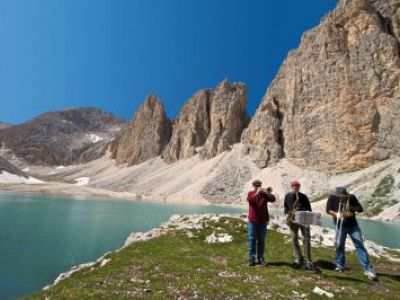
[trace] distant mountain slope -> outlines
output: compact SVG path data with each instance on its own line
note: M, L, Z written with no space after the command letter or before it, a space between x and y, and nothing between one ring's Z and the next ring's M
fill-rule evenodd
M0 143L3 147L11 150L17 157L22 159L31 164L58 165L67 165L77 163L86 162L104 155L109 143L113 138L125 125L123 120L107 112L94 108L78 108L54 112L44 113L23 124L8 127L4 129L0 130Z
M8 127L12 125L2 122L0 122L0 130Z

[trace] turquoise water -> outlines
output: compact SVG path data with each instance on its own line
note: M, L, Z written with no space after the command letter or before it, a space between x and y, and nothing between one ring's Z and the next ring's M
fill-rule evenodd
M0 299L12 299L40 289L46 285L53 282L59 273L67 271L74 265L94 260L106 252L121 247L130 232L145 231L158 226L174 214L207 213L238 213L243 211L238 209L209 206L196 206L176 205L110 200L91 199L87 200L76 200L64 197L5 194L0 194Z
M360 227L365 238L368 240L374 241L377 244L392 248L400 249L400 223L388 223L362 219L358 217L358 223ZM334 227L331 217L324 217L322 222L324 226L334 229Z
M121 247L130 232L145 231L158 226L173 214L211 213L238 213L244 211L238 209L209 206L197 206L175 205L114 200L86 199L81 200L64 197L5 194L0 195L0 299L12 299L33 292L54 281L57 275L68 270L75 265L94 260L106 252ZM373 221L359 220L360 225L366 238L389 247L400 248L400 224L390 224ZM332 228L332 221L328 218L324 218L324 224Z

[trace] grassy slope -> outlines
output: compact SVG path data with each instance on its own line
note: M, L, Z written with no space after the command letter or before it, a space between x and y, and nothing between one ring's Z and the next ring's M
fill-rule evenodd
M237 219L225 218L216 223L211 223L204 230L193 231L195 237L189 237L184 231L172 231L165 235L148 241L136 243L119 252L108 255L111 261L103 267L96 266L93 270L83 269L49 290L37 293L25 299L44 299L49 296L53 299L103 299L146 298L153 299L180 298L184 299L195 297L213 299L295 298L294 290L310 299L323 298L311 292L317 286L335 294L335 299L400 299L400 265L379 259L379 270L388 275L381 275L379 283L368 281L362 273L354 254L347 254L350 270L342 275L332 271L333 249L313 248L314 261L321 267L322 274L311 274L291 268L291 247L287 237L274 231L269 231L267 239L267 267L250 267L246 266L247 256L247 244L245 223ZM217 226L219 231L233 234L234 242L226 244L206 244L204 240ZM378 264L374 258L373 263Z

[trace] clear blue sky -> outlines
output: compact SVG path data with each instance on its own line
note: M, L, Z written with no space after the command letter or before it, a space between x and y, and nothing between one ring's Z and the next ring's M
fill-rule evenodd
M169 116L174 118L186 100L199 89L214 86L225 78L246 83L249 89L248 113L253 114L266 90L289 50L298 46L302 33L318 24L321 18L336 6L337 0L313 0L309 1L285 0L274 1L259 0L41 0L0 0L0 122L20 123L42 112L82 106L95 106L111 112L125 119L130 119L147 94L156 93L164 102Z

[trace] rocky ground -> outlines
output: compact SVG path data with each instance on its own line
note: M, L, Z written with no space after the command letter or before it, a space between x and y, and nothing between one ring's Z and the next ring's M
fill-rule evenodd
M127 239L124 247L114 252L108 253L94 262L79 266L66 273L59 276L54 284L25 299L81 299L140 298L159 299L164 298L187 299L252 299L256 298L269 299L319 299L323 297L346 299L356 298L381 299L398 299L400 275L400 252L381 247L369 242L366 243L371 259L380 278L378 282L369 281L362 273L352 247L348 248L348 269L345 273L339 274L334 272L332 238L332 232L312 228L313 250L313 258L319 272L315 275L291 266L291 247L287 230L281 219L272 219L267 237L267 267L248 267L246 263L247 257L247 241L245 216L213 215L192 215L190 216L172 216L170 220L159 228L143 233L134 233Z

